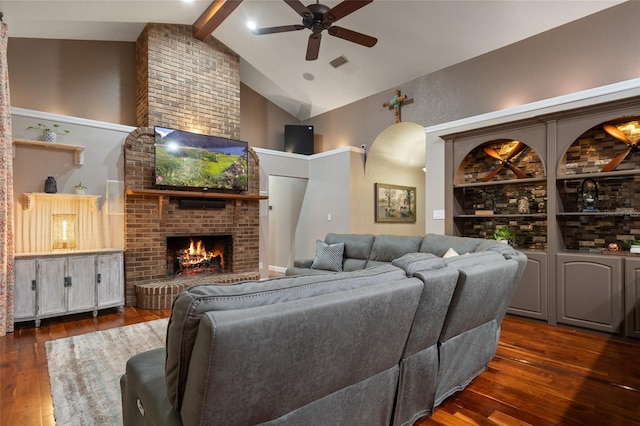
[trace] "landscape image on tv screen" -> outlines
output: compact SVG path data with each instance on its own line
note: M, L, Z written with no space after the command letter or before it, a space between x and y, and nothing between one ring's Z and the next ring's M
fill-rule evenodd
M200 190L213 190L241 192L248 190L248 175L247 158L248 146L247 142L159 127L155 127L155 184L160 187Z

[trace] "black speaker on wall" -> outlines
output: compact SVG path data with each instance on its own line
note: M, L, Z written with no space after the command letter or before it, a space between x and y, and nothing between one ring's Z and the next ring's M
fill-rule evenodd
M314 127L309 125L285 125L285 134L284 151L286 152L310 155L314 153Z
M179 204L180 208L187 209L219 209L226 208L226 200L222 199L207 199L189 198L179 199Z

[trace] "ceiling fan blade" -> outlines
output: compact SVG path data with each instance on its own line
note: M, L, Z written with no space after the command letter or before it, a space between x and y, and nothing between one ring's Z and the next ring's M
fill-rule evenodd
M507 161L514 157L515 156L519 153L525 148L525 144L520 141L517 142L517 143L511 150L507 156Z
M631 146L632 144L623 132L619 130L616 126L605 124L604 126L603 124L603 129L610 135L620 141L624 142L626 144Z
M602 172L606 172L611 171L617 167L626 157L632 150L634 148L630 145L626 150L617 156L608 163L602 170Z
M521 171L518 167L510 163L506 163L506 164L509 168L516 176L519 179L525 178L527 177L525 173Z
M318 34L312 33L309 37L307 48L306 56L306 60L310 61L315 60L318 58L320 46L321 39L321 35L319 32Z
M373 47L377 43L377 39L373 37L357 32L340 27L332 26L327 30L330 35L352 42L368 47Z
M483 151L489 156L499 161L502 161L502 159L496 151L489 147L483 147Z
M504 164L502 163L498 166L483 179L483 182L487 182L491 180L492 178L498 174L503 167Z
M333 23L344 17L365 6L374 0L345 0L334 7L325 13L323 18L324 22Z
M306 28L303 25L298 24L294 25L280 26L275 27L261 28L252 30L253 33L257 35L261 35L277 33L301 30Z
M314 17L313 13L302 3L298 0L283 0L302 17L305 18L312 20Z

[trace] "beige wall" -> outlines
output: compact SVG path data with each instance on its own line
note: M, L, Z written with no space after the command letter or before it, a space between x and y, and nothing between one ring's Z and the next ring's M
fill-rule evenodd
M274 150L283 151L284 145L284 128L285 124L300 124L299 120L265 98L244 84L240 85L240 97L241 101L240 118L241 122L240 126L241 140L249 142L252 146L257 147Z
M9 75L12 106L34 110L126 125L135 125L136 92L135 69L135 43L15 38L9 38L7 58L9 66Z

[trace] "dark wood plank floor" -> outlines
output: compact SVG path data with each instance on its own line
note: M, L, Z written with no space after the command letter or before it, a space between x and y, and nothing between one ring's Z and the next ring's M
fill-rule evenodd
M559 328L508 317L504 321L499 349L488 370L474 380L465 390L450 397L437 409L432 417L419 420L415 426L445 425L640 425L640 342L622 340ZM31 323L19 324L16 331L0 339L0 425L54 425L52 406L44 344L49 340L161 318L169 315L169 310L153 311L128 307L122 312L108 310L101 312L97 318L85 314L57 319L44 320L38 330Z

